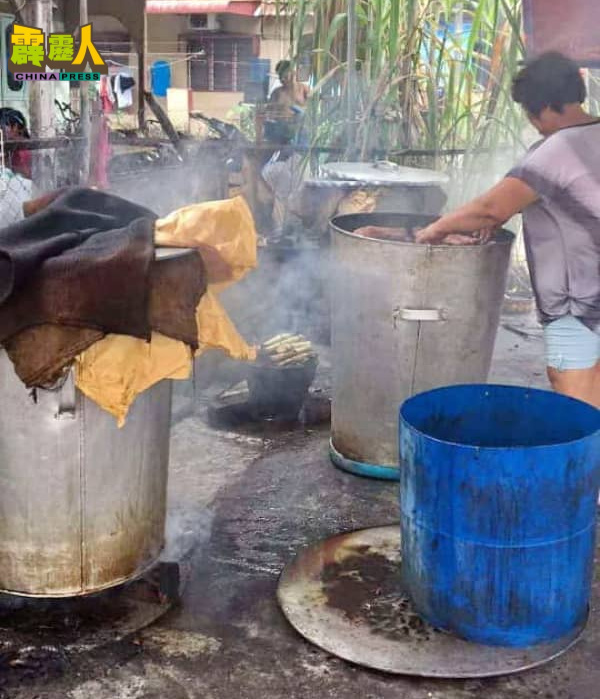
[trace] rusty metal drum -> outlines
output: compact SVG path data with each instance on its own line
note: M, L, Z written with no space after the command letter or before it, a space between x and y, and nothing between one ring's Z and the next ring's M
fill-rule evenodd
M137 397L121 430L115 419L76 389L72 370L57 390L27 390L17 376L6 353L0 348L0 394L3 408L0 412L0 592L36 597L65 597L89 594L118 585L138 576L158 561L164 543L171 407L171 381L162 381ZM185 254L186 251L163 251L156 258Z
M364 225L412 228L427 225L433 217L398 214L359 214L337 217L332 220L331 278L333 390L332 405L331 458L337 466L361 475L395 480L399 478L398 407L408 398L418 393L449 384L483 383L487 380L502 306L513 236L503 230L493 242L480 246L433 246L364 237L353 232Z

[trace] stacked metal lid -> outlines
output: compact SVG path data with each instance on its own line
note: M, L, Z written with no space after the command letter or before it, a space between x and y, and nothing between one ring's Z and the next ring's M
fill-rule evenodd
M327 163L321 167L322 177L308 179L305 184L309 186L324 188L339 188L351 190L360 187L441 187L448 183L449 179L447 175L441 172L422 168L404 167L387 161L377 161L373 163L353 162L347 162Z

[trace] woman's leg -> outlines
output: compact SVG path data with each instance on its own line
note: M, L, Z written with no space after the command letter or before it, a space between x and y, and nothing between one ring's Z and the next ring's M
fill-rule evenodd
M566 316L547 325L544 330L546 349L546 359L548 376L554 390L561 393L582 400L600 409L600 335L590 329L574 316Z
M554 390L558 392L583 401L589 403L600 410L600 361L594 367L590 369L572 370L565 370L561 371L549 366L547 369L549 379Z

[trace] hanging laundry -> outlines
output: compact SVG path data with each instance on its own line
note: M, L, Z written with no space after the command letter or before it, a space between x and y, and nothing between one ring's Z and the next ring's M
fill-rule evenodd
M110 81L116 100L117 108L121 110L129 108L133 105L133 88L136 83L134 79L129 73L124 72L120 72L110 76Z
M99 94L103 113L108 114L112 112L115 106L116 99L111 84L110 77L106 75L102 75L100 82L100 89Z
M165 61L155 61L151 68L151 88L154 95L158 97L166 97L168 89L171 87L171 69L169 63Z
M92 125L91 142L92 153L94 154L91 164L90 171L90 185L99 187L103 189L107 189L109 184L108 174L108 170L111 152L110 139L110 124L107 116L103 113L96 118Z

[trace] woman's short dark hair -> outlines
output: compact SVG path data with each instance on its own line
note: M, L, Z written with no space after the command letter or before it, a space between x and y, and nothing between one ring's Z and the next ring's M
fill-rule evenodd
M287 60L282 60L277 63L275 70L280 79L287 73L292 69L292 65L291 61Z
M536 117L547 107L562 114L565 105L574 103L581 104L586 100L586 88L577 64L559 52L547 52L527 62L513 80L512 93L513 99L524 107L528 113Z

